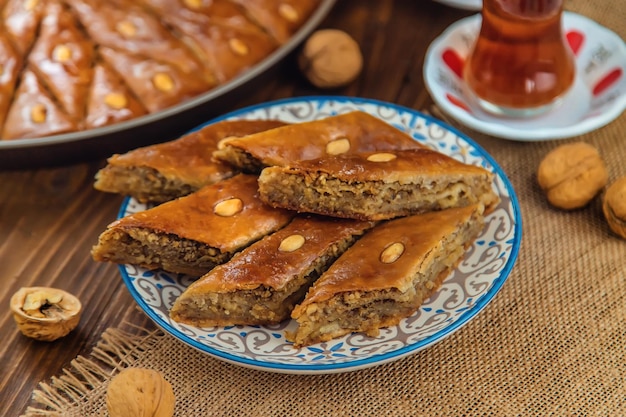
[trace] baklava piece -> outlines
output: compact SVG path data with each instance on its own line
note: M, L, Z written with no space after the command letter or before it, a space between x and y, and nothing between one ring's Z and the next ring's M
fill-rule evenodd
M72 14L60 3L50 2L45 9L46 14L42 21L39 35L28 57L28 62L32 70L37 73L43 83L47 86L64 109L77 122L84 120L88 92L92 79L94 52L94 46L77 27L77 23Z
M243 13L232 3L221 0L208 1L192 0L167 1L163 0L142 0L145 4L157 13L184 38L185 42L201 59L206 67L210 69L218 82L222 83L231 79L269 55L278 45L265 31L245 17Z
M500 201L493 189L494 174L481 167L465 164L438 152L424 148L419 149L327 156L314 160L295 162L286 167L275 166L263 169L259 177L259 190L261 198L270 205L287 209L346 218L381 220L430 211L481 203L489 210Z
M389 221L375 227L352 246L314 283L302 303L295 307L291 316L298 322L298 328L292 336L295 348L327 341L354 332L363 332L370 336L376 336L381 328L396 325L403 319L415 313L427 298L432 295L461 260L465 252L482 230L484 223L482 205L474 205L462 208L457 208L406 217Z
M57 103L32 71L26 70L22 75L21 80L6 118L2 135L3 139L16 139L32 137L38 137L71 132L77 130L77 124Z
M0 32L0 134L9 108L16 88L20 69L21 71L22 61L21 57L14 48L6 35Z
M46 0L7 0L2 11L3 28L23 58L28 54L35 40L42 17L43 19Z
M360 236L372 227L374 223L321 217L306 216L295 218L288 226L252 245L236 255L228 262L217 267L190 285L176 301L169 314L175 321L201 327L235 325L257 325L278 323L288 318L295 305L301 301L310 285Z
M238 251L267 235L285 226L293 218L293 212L268 207L258 199L256 177L241 174L216 184L207 186L192 194L122 218L114 222L100 235L99 240L92 250L92 257L97 261L137 265L149 269L160 269L171 272L199 276L206 273L217 265L226 262Z
M309 122L297 123L283 127L239 138L232 138L223 140L214 154L215 158L237 167L244 172L257 173L266 166L286 166L296 161L315 159L328 155L336 155L348 153L419 148L424 147L405 133L379 119L364 112L356 111Z
M234 0L234 2L240 5L247 13L251 18L264 28L281 44L287 42L290 38L306 21L318 5L318 0Z
M87 113L84 126L88 129L100 127L132 119L146 114L147 110L131 92L122 81L118 74L111 70L109 66L102 62L98 62L95 66L93 72L93 81L88 95L87 106Z
M139 55L130 54L126 52L105 47L100 47L99 51L105 62L113 68L122 78L136 96L140 99L142 103L151 113L159 111L190 99L207 90L208 86L204 79L194 74L188 74L182 71L179 67Z
M177 71L186 76L201 79L205 82L205 90L215 84L212 74L206 71L200 62L186 45L166 28L157 17L142 8L133 1L123 0L67 0L78 15L83 26L95 43L102 46L124 52L128 54L146 57L164 63L177 69ZM141 72L137 72L136 76L141 76Z
M241 136L285 125L281 122L268 120L264 121L241 120L239 121L225 121L214 123L169 142L148 146L110 157L106 166L97 173L94 187L101 191L130 195L142 202L160 203L189 194L205 186L233 176L236 172L231 166L212 159L212 153L221 139L234 136Z

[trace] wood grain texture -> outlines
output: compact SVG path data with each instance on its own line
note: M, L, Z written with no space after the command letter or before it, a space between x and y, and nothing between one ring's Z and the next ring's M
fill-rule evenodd
M0 171L0 336L0 416L18 416L23 412L37 384L59 374L75 356L88 353L107 327L133 328L126 323L152 327L146 316L139 310L126 289L115 265L93 262L89 251L108 223L115 219L123 197L99 192L93 189L93 176L105 161L96 161L50 169ZM285 59L274 79L260 90L250 92L249 97L237 104L235 108L270 100L294 96L334 94L379 99L418 109L429 108L432 103L423 85L422 66L426 49L432 40L450 24L470 13L426 0L412 1L370 0L340 0L321 27L342 29L351 34L361 46L365 60L363 73L356 81L344 88L333 90L319 90L310 85L297 70L295 53ZM9 311L9 299L21 286L56 286L77 295L83 304L83 314L78 328L66 337L51 343L39 342L26 338L19 333Z

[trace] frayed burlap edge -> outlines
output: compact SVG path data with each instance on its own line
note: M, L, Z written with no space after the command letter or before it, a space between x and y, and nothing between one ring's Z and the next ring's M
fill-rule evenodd
M151 331L128 324L136 329L138 334L132 333L116 328L108 328L102 335L100 339L88 357L78 356L71 362L69 367L62 370L61 375L52 377L50 381L39 383L38 388L34 390L31 399L31 403L21 417L56 417L69 416L67 410L78 409L85 403L88 396L90 402L98 401L105 402L106 388L111 377L123 369L134 365L145 351L153 348L164 334L158 330Z

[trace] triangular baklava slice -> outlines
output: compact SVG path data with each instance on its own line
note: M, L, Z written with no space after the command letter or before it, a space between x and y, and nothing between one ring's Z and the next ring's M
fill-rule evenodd
M2 138L7 139L34 138L70 132L77 130L77 124L59 105L41 83L32 71L27 70L22 73L21 80L6 118L3 129Z
M157 17L145 10L134 1L120 0L67 0L76 12L83 26L95 43L102 46L126 52L128 54L147 57L167 64L176 68L181 74L203 80L206 89L215 84L212 74L208 73L189 48L169 31Z
M192 194L122 218L112 223L100 236L92 251L93 258L98 261L137 265L150 269L162 269L166 271L201 276L217 265L228 261L235 253L266 235L283 227L290 221L294 214L288 211L271 208L258 200L256 177L241 174L213 185L207 186Z
M285 166L295 161L315 159L328 155L336 155L347 153L418 148L424 147L408 135L378 118L361 111L352 112L308 122L296 123L269 131L238 138L225 139L219 145L219 149L214 153L214 157L237 167L244 172L257 173L266 166Z
M46 14L42 21L39 35L28 57L30 68L37 73L40 78L51 91L68 114L76 120L81 122L84 118L89 87L92 79L94 53L94 46L77 27L77 23L71 12L59 3L51 2L46 6Z
M108 159L107 165L96 174L95 188L102 191L131 195L141 202L152 202L159 203L191 193L202 187L233 176L237 171L229 165L212 159L212 154L220 140L227 137L241 136L282 126L283 122L267 120L235 120L213 123L172 141L139 148L123 154L114 155Z
M46 0L7 0L2 11L3 27L20 54L24 57L28 54L35 40L41 20L45 13L45 8Z
M431 296L460 261L466 250L481 232L484 225L482 205L473 205L463 208L457 208L400 218L380 224L366 234L341 256L315 283L308 292L303 302L294 308L292 315L299 325L294 335L290 335L296 348L322 342L354 332L363 332L371 336L377 335L380 328L396 325L403 319L416 312L426 299Z
M145 4L159 14L163 20L178 31L183 37L185 41L212 71L218 81L222 83L231 79L268 56L279 45L267 33L248 19L237 6L227 1L221 0L206 1L198 0L180 0L176 1L162 0L142 0Z
M247 13L250 17L260 25L282 44L288 41L291 37L307 20L318 5L319 0L234 0L234 2L240 5Z
M252 325L279 323L289 317L294 306L302 300L308 288L328 267L338 257L374 224L367 222L312 216L303 216L296 218L283 229L262 239L234 256L230 261L217 267L190 285L176 301L170 313L171 317L176 321L197 326Z
M207 90L208 86L206 82L195 74L186 74L176 66L139 55L133 55L126 52L100 46L99 52L108 65L114 68L128 86L150 113L164 109L190 99Z
M19 75L22 68L22 61L21 57L14 48L5 33L0 33L0 130L3 125L13 98L17 84Z
M132 93L121 79L119 75L111 70L109 66L102 62L98 62L95 66L93 72L93 81L88 95L87 108L87 115L85 119L85 127L89 129L108 125L138 117L147 113L145 108Z
M313 160L296 161L288 166L276 166L263 169L259 177L259 189L261 198L270 205L293 210L356 219L382 220L424 212L481 203L489 210L500 201L493 187L494 174L481 167L460 162L439 152L424 148L382 152L346 154L324 157Z

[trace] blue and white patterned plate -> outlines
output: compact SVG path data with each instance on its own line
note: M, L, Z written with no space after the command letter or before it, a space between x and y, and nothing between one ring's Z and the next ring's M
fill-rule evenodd
M521 220L519 207L513 188L501 169L490 155L462 133L431 117L401 106L367 99L340 97L304 97L271 102L242 109L225 115L217 119L279 119L292 123L308 121L354 110L365 111L408 133L416 140L463 162L482 166L496 173L495 187L502 201L494 212L488 215L485 228L456 269L446 279L440 289L413 315L401 321L400 325L381 330L379 337L368 337L362 334L352 334L324 343L297 349L285 339L285 332L295 330L295 322L290 320L273 326L239 326L199 328L174 322L169 318L168 311L176 299L195 278L158 271L150 271L130 265L120 265L121 274L132 296L148 316L166 332L189 345L219 359L238 365L267 371L300 374L319 374L352 371L386 363L414 353L442 340L463 326L484 309L500 290L510 273L518 254L521 238ZM145 205L127 197L118 214L123 216L146 209Z

